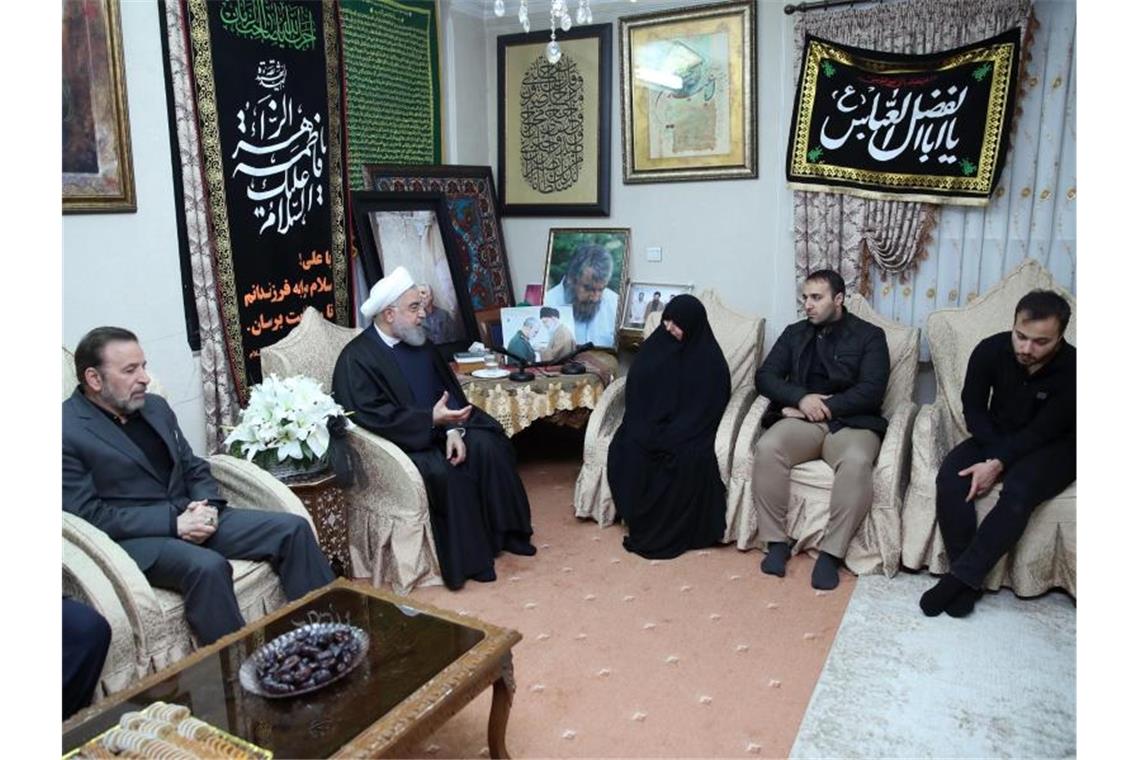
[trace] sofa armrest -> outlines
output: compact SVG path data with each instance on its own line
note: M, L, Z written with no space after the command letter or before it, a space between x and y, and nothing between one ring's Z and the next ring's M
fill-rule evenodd
M921 406L915 418L912 433L912 447L909 488L916 489L925 498L934 499L937 473L945 457L957 442L949 409L939 400L932 404Z
M757 394L746 414L742 422L735 442L732 460L731 476L750 479L753 461L753 450L762 431L761 424L761 419L767 410L771 400L761 394Z
M113 593L119 606L129 621L134 637L135 651L145 653L151 650L150 633L163 629L163 613L155 592L134 560L116 543L102 531L76 515L63 512L63 538L70 551L81 552L91 564L84 562L88 569L96 568L107 581L110 587L100 584L101 590L97 592L98 598L105 599L109 611L115 610L108 594ZM139 663L139 677L146 672L145 663Z
M141 658L138 641L130 618L110 580L80 546L70 541L65 535L63 542L63 593L95 609L109 624L111 631L110 645L94 696L94 702L125 688L140 677Z
M314 536L318 535L310 515L301 500L283 483L265 470L249 461L225 454L216 454L209 457L210 473L218 483L224 497L235 508L250 507L261 510L288 513L303 517L309 524Z
M757 396L755 387L746 386L733 393L722 417L716 433L715 448L722 482L727 485L731 474L731 465L736 440L744 422Z
M910 463L912 436L915 418L918 412L918 405L912 401L906 401L899 405L890 419L878 456L873 475L873 509L886 509L901 514L903 497L910 474Z
M622 420L625 408L625 393L626 377L616 379L607 387L590 416L584 439L584 458L591 463L601 462L604 466L609 444Z
M384 511L393 515L404 513L410 517L420 517L426 513L428 501L426 487L419 471L408 455L394 443L359 426L354 426L349 431L349 439L355 458L354 465L356 480L352 490L366 491L382 487L384 498ZM375 502L375 510L381 510L381 503Z

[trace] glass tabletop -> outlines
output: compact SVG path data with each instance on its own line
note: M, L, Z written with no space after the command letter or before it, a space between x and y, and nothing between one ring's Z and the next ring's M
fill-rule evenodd
M121 714L142 709L156 700L185 705L197 718L273 752L275 756L294 758L327 757L375 722L484 638L483 632L346 588L337 588L320 595L302 607L176 673L138 695L84 722L63 735L63 752L67 752L117 724ZM323 689L296 697L272 699L257 696L242 689L238 676L241 663L261 645L294 628L312 622L343 622L363 628L370 636L368 655L351 674Z

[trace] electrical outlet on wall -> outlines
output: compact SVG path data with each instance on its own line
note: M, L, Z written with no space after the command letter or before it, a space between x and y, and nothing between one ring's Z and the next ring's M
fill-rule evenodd
M647 255L647 261L652 262L662 262L662 247L647 247L646 251Z

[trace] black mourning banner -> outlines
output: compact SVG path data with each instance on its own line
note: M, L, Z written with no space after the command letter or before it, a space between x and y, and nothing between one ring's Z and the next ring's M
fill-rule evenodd
M806 35L787 155L787 178L791 187L801 190L845 192L866 197L967 205L986 205L1003 167L1015 102L1019 59L1020 28L1016 28L969 46L930 55L902 55L862 50Z
M331 0L322 2L275 0L189 0L187 8L211 222L214 233L219 300L235 383L244 402L249 386L261 380L260 349L284 338L310 305L331 320L349 318L345 248L340 106L335 21Z

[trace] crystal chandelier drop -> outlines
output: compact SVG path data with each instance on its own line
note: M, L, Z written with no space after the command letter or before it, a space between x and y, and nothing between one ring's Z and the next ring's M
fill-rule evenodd
M571 20L569 7L573 0L551 0L550 12L551 30L550 41L547 46L545 53L547 61L551 64L557 64L562 55L560 47L556 39L556 31L559 27L566 33L574 26ZM593 18L589 0L577 0L576 22L580 25L592 23ZM530 31L530 23L527 0L519 0L518 19L525 33ZM506 10L504 0L495 0L493 8L496 17L504 17Z

